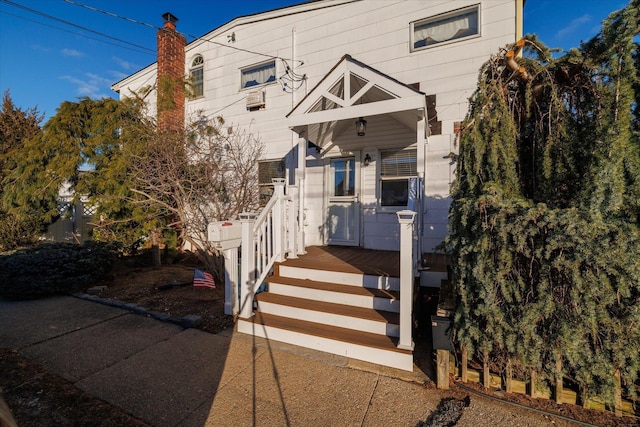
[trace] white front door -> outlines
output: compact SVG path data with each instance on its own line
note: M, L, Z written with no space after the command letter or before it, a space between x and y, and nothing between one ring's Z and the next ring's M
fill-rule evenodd
M358 198L359 186L359 176L356 159L354 156L330 159L329 171L327 176L328 209L326 222L328 233L328 243L337 245L358 246L360 238L360 206Z

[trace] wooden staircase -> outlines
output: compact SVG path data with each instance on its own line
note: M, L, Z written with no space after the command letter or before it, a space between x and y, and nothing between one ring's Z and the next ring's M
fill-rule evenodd
M399 330L399 277L375 274L355 268L341 268L338 262L330 270L320 262L303 263L296 260L289 260L275 266L274 273L266 279L268 291L256 294L257 308L250 319L238 319L237 327L240 332L373 363L410 371L414 370L412 350L397 349Z

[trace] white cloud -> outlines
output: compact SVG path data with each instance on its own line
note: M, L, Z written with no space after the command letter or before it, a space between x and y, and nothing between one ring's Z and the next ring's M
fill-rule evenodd
M82 97L89 97L95 99L97 99L110 96L106 89L110 87L111 82L110 80L91 73L85 73L85 79L67 75L61 76L60 79L67 81L76 87L76 94Z
M126 70L137 70L141 67L140 66L115 56L113 56L112 59L115 62L123 69Z
M111 70L110 69L109 74L113 76L115 81L120 81L130 75L119 71Z
M589 14L585 14L573 20L565 27L559 30L555 35L560 39L570 34L575 32L582 26L590 22L592 18Z
M35 45L31 45L31 48L36 51L46 53L48 53L52 50L49 48L41 45L33 44Z
M83 53L80 52L76 50L72 49L64 48L66 49L62 49L61 53L65 56L72 57L79 57L84 56Z

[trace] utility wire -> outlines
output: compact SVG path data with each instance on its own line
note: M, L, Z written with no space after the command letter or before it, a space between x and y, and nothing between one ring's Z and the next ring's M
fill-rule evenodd
M138 24L149 27L155 29L159 29L159 27L140 21L110 12L106 11L90 6L75 2L71 0L63 0L66 2L73 5L77 6L113 17L125 20L132 23Z
M155 51L146 47L129 42L125 40L114 37L71 22L62 19L45 13L16 3L9 0L0 0L0 2L4 3L11 6L22 9L31 13L42 16L79 29L99 35L103 37L111 39L146 51L155 52Z
M235 101L213 112L208 114L208 116L213 116L218 113L244 100L245 100L245 96L242 96L242 97Z
M0 10L0 14L4 14L20 19L40 25L58 30L85 38L93 40L110 45L140 53L148 55L152 54L148 52L143 52L137 49L120 45L121 44L112 43L108 41L94 37L89 36L85 34L68 30L41 22L34 20L21 16L2 10Z
M90 6L85 5L72 0L63 0L70 4L90 10L123 20L155 29L159 29L163 28L144 22L140 21L120 15ZM252 54L267 57L273 59L279 59L293 61L292 59L288 59L272 55L241 48L207 39L201 39L209 43ZM178 32L186 37L196 40L198 37L188 33ZM305 62L300 60L294 60L302 64Z

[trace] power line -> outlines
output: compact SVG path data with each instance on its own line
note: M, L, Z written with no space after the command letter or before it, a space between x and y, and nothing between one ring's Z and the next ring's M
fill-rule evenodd
M156 29L162 29L160 27L144 22L93 7L82 4L72 0L63 0L67 3L103 14L137 24ZM263 56L273 59L281 59L285 61L294 61L294 60L254 51L222 43L207 39L202 39L203 41L224 47L256 55ZM178 32L184 36L196 40L200 38L188 33ZM304 62L300 60L295 60L297 62L303 64Z
M139 50L124 46L101 39L94 37L89 36L85 34L68 30L41 22L34 20L21 16L2 10L0 10L0 13L7 15L40 25L82 37L84 38L93 40L110 45L129 50L139 53L149 55L149 52L143 52Z
M99 35L103 37L111 39L146 51L155 52L155 51L146 47L129 42L91 29L62 19L45 13L13 2L9 0L0 0L3 3L22 9L31 13L45 17L79 29Z
M159 29L159 27L140 21L110 12L106 11L90 6L75 2L71 0L63 0L66 2L73 5L77 6L113 17L125 20L132 23L138 24L149 27L155 29Z

